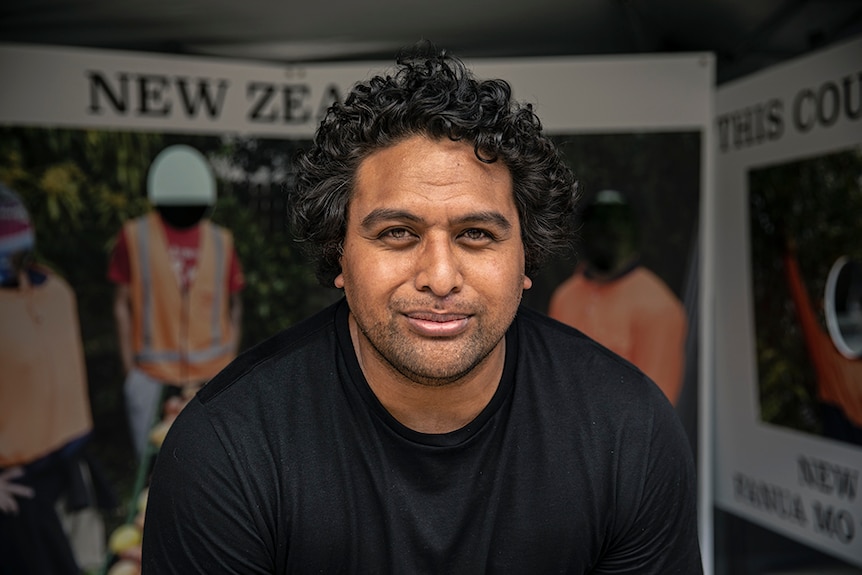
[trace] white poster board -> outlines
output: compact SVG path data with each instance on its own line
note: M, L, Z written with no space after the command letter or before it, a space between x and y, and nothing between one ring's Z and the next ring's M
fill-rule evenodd
M118 129L127 128L154 131L206 133L241 133L282 138L310 136L328 105L344 96L355 82L392 68L394 62L372 62L286 66L223 60L84 49L0 44L0 64L5 80L0 96L0 124ZM512 84L517 98L534 103L545 126L551 132L592 132L648 130L708 129L714 68L713 57L707 54L649 56L491 60L468 62L479 78L504 78Z
M859 429L859 411L852 399L862 397L862 359L848 359L836 353L826 333L822 310L827 270L840 254L862 255L862 171L862 37L720 87L716 95L716 198L712 218L716 221L715 300L715 454L714 485L718 507L858 566L862 566L862 444L852 432L854 417Z
M390 69L394 62L371 62L285 66L228 60L83 49L0 44L0 64L5 86L0 92L0 126L219 135L237 134L259 138L309 140L328 105L344 97L354 83ZM706 465L710 458L710 411L702 405L708 400L710 333L699 328L711 325L712 282L697 280L708 277L712 229L706 198L712 197L712 100L714 80L714 58L708 53L611 57L484 60L466 62L479 78L503 78L511 84L516 99L532 103L547 132L554 136L680 133L694 134L695 183L687 188L694 210L688 222L695 230L692 262L680 262L693 270L689 291L695 291L698 321L692 323L697 362L693 363L694 402L687 407L694 422L700 473L701 540L707 573L711 568L711 493ZM661 205L662 197L652 197L653 202ZM658 211L670 206L656 205Z

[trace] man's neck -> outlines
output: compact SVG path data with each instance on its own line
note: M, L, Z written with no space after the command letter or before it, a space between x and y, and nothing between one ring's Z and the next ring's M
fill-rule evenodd
M447 433L462 428L476 418L492 399L500 383L505 357L505 338L501 341L483 361L464 376L455 381L434 385L413 381L395 369L374 349L361 332L351 316L349 321L351 337L358 361L371 390L386 410L403 425L419 433L438 434Z

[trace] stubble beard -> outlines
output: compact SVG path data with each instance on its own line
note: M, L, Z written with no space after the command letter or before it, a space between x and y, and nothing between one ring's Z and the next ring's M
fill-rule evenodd
M494 326L484 326L480 324L466 334L452 338L424 339L417 343L415 336L409 338L398 325L400 314L395 312L388 323L376 323L366 326L356 319L356 325L383 364L402 377L417 385L437 388L455 384L461 381L484 362L503 339L516 314L517 306L516 305L507 321ZM486 316L482 308L472 315L472 319Z

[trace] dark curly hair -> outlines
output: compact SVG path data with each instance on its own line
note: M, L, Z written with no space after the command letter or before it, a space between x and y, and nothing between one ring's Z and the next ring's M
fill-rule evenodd
M316 265L317 279L329 287L341 270L339 260L346 231L347 212L358 167L370 154L416 135L424 135L434 139L448 138L472 143L477 157L487 163L501 161L507 166L513 179L514 198L519 214L527 275L533 273L552 254L570 246L573 237L572 224L577 188L574 177L551 140L542 133L541 123L529 104L522 105L512 101L510 84L502 80L477 80L461 61L426 43L398 54L396 74L375 77L354 87L343 103L333 104L319 126L311 149L298 157L298 172L294 189L288 195L288 209L294 233Z

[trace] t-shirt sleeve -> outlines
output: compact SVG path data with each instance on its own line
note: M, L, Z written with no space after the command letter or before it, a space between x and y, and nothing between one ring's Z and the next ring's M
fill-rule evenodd
M107 276L110 281L117 284L129 284L131 281L131 270L129 254L125 231L121 229L116 238L115 244L110 256Z
M172 426L158 454L150 484L143 541L143 575L205 573L246 574L273 573L272 555L258 531L260 524L253 514L254 506L249 501L231 457L208 420L206 408L194 398L182 411Z
M619 526L610 549L596 573L655 575L674 574L695 575L703 572L698 535L696 474L692 452L687 436L673 408L655 385L647 405L641 404L637 408L653 410L648 429L632 429L632 436L624 438L620 445L629 445L628 454L622 458L623 476L621 480L629 484L624 489L624 516L618 518ZM633 436L643 434L649 439L645 442Z

